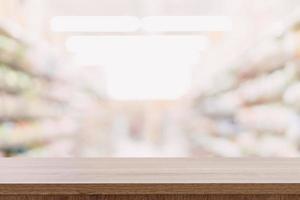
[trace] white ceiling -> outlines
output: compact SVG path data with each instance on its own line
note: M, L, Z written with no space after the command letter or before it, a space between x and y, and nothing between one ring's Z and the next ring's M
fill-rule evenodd
M58 15L135 15L139 16L146 15L194 15L221 14L226 8L228 4L228 0L185 0L87 0L47 0L47 4L53 12ZM237 0L229 0L232 2ZM230 7L233 3L229 3Z
M44 0L42 2L47 4L47 10L50 10L52 15L134 15L138 16L149 15L228 15L236 13L240 11L244 12L248 10L260 10L260 8L268 8L275 12L282 10L290 9L295 7L295 5L300 5L299 0L263 0L265 1L257 0Z

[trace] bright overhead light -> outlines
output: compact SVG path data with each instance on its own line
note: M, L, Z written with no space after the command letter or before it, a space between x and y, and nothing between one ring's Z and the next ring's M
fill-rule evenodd
M134 16L57 16L52 18L50 23L52 31L59 32L134 32L140 29L147 32L191 32L214 31L228 31L232 30L232 21L229 17L223 16L153 16L145 17L140 19Z
M181 51L190 50L201 51L206 49L209 45L209 41L207 37L202 35L135 35L117 36L107 35L105 36L73 36L69 37L66 41L66 48L71 52L81 52L92 51L100 53L98 54L104 53L111 50L115 51L126 50L132 50L149 49L153 49L158 50L171 47L172 49L183 50Z
M149 16L151 17L146 17L142 19L142 29L146 31L153 32L191 32L212 31L228 31L232 30L232 22L230 18L225 16Z
M133 32L138 30L140 26L140 21L137 17L131 16L57 16L52 18L50 24L52 31L59 32Z
M170 100L178 98L186 93L189 89L191 81L191 66L198 63L201 53L209 44L207 37L199 35L128 35L124 36L73 36L67 39L65 48L74 53L76 62L85 65L93 64L103 66L105 74L107 93L110 98L118 100L147 100L151 99Z

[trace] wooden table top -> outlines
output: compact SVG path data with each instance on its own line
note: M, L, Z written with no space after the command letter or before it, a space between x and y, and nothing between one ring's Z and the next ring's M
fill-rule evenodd
M239 158L206 158L200 159L178 158L64 158L60 159L56 158L11 158L7 159L0 159L0 194L23 193L43 194L47 193L64 194L67 192L72 194L83 193L97 194L100 193L122 193L126 194L147 193L167 194L175 191L178 193L195 193L199 194L216 193L244 194L254 192L264 194L277 192L282 193L300 193L300 159L273 159L267 158L259 159L249 158L245 159Z

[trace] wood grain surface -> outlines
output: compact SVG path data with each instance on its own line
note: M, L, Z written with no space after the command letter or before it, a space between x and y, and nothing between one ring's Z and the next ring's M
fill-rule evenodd
M260 195L288 194L293 195L300 194L300 159L230 159L212 158L198 159L176 158L140 158L136 159L128 158L101 158L89 159L74 158L54 159L50 158L44 159L20 159L12 158L10 159L0 159L0 195L43 195L39 198L44 198L44 195L78 195L82 194L91 195L153 195L179 195L183 198L187 195L202 195L201 198L205 198L210 195L249 195L253 194Z
M49 158L45 159L40 158L34 159L18 159L12 158L10 159L0 159L0 183L71 183L140 183L212 183L300 183L300 159L212 159L176 159L166 158L154 159L148 158L126 159L117 158L101 159L74 159L70 158L58 159L53 159Z
M248 194L296 194L300 195L300 184L34 184L30 184L0 184L0 195L12 195L16 194L21 195L77 195L83 194L94 195L132 195L147 194L155 195L160 194L167 195L176 194L180 195L193 194L197 195L216 194L235 194L233 195Z
M11 195L9 196L0 196L1 199L8 200L299 200L300 196L296 195L61 195L57 196L53 195L22 195L24 196L16 195Z

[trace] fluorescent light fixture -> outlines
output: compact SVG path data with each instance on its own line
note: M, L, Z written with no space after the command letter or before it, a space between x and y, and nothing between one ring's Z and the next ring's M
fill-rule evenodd
M50 24L52 31L57 32L133 32L138 30L140 26L140 21L137 17L131 16L57 16L52 18Z
M104 67L107 91L108 96L113 99L120 100L147 100L151 99L170 100L178 98L183 95L189 90L191 79L191 66L198 63L201 52L206 49L209 44L207 37L199 35L127 35L125 36L73 36L67 39L66 44L67 50L73 52L78 63L99 65Z
M151 17L146 17L142 19L142 29L146 31L153 32L191 32L212 31L228 31L232 30L232 21L229 17L225 16L149 16Z
M92 52L97 52L100 56L106 52L111 50L115 52L118 51L130 50L131 53L133 50L148 49L153 49L161 51L165 48L177 50L183 52L186 50L202 51L206 49L209 44L209 41L207 37L202 35L129 35L125 36L73 36L69 37L66 41L66 48L71 52L78 52L82 53L87 51Z
M57 16L52 18L50 23L52 31L59 32L134 32L140 29L149 32L191 32L214 31L228 31L232 30L232 21L230 17L224 16L151 16L140 19L134 16Z

